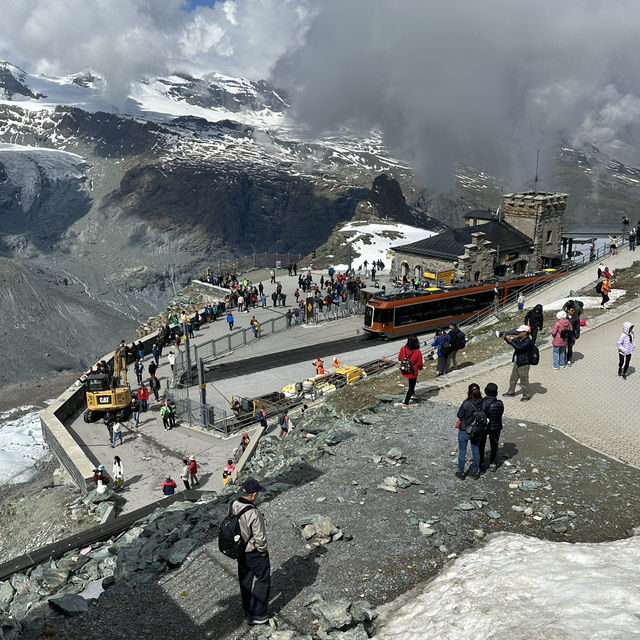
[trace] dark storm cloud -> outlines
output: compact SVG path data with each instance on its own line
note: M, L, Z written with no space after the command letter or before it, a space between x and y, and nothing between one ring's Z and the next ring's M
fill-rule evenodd
M380 126L388 144L400 154L411 159L427 185L443 186L451 182L455 163L468 163L507 177L515 187L534 176L536 151L540 147L542 157L552 154L560 140L573 145L586 142L605 143L619 139L637 146L640 109L639 41L640 3L623 0L615 2L539 0L535 2L508 0L399 0L324 0L318 3L304 45L281 60L274 75L294 90L297 116L317 131L350 122L361 127Z

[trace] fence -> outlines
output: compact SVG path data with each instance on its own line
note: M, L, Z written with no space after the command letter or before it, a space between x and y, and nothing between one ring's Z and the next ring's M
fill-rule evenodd
M235 273L263 267L268 267L279 268L298 263L306 256L304 254L296 253L261 253L240 257L234 260L225 262L219 262L211 265L204 274L211 272L215 275L222 273Z
M199 427L209 431L217 431L227 436L240 428L235 413L229 409L223 409L207 403L201 403L199 399L190 397L190 393L197 396L198 392L197 388L193 388L169 385L167 389L167 398L174 401L176 405L176 412L180 419L191 427Z
M317 304L313 304L312 309L301 311L298 317L292 316L290 320L286 315L261 322L257 337L250 327L234 330L223 336L198 345L191 346L191 342L187 340L184 348L190 350L189 355L185 350L177 354L175 359L173 381L175 385L191 374L190 368L196 366L200 359L207 362L231 352L240 347L254 343L267 336L285 331L298 324L318 324L364 313L365 304L360 300L351 299L338 305L332 304L329 308L324 304L321 311ZM222 318L216 322L226 322Z

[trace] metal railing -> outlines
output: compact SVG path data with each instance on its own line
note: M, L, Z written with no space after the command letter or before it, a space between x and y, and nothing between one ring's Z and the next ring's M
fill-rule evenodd
M240 347L252 344L268 336L288 330L297 324L317 324L340 319L364 313L365 304L359 300L350 299L337 305L333 304L329 307L323 305L322 311L315 303L311 312L300 310L297 319L293 313L291 319L285 315L260 322L257 336L251 327L236 329L221 337L196 345L191 346L191 340L185 340L185 351L180 351L176 356L174 366L173 378L174 386L190 375L189 366L195 366L201 358L206 363L216 358L229 353ZM226 322L223 317L215 322ZM187 357L186 349L191 349Z
M202 274L206 276L207 272L213 273L214 275L230 273L236 273L252 269L265 267L280 268L286 268L290 265L299 263L305 256L300 253L277 253L256 253L225 262L219 262L212 265Z
M198 390L193 388L169 385L166 394L168 399L176 403L176 413L182 422L186 423L191 427L198 427L210 431L217 431L226 436L238 430L236 414L230 409L223 409L208 403L201 403L199 399L190 397L190 393L197 396Z
M535 282L528 286L510 294L496 306L495 302L483 309L476 312L471 316L463 320L460 325L470 325L497 312L498 311L516 303L518 298L521 293L527 298L533 293L542 289L555 282L557 278L553 278L549 275L549 279ZM594 262L610 252L609 246L607 245L590 255L585 255L582 260L576 261L564 265L556 270L564 273L565 275L582 267L589 263ZM624 245L624 242L619 242L617 246Z

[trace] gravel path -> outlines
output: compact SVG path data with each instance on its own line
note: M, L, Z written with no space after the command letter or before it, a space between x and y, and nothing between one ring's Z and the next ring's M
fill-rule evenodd
M640 472L594 453L547 426L506 420L501 450L503 459L499 471L463 481L454 478L454 427L456 406L428 401L409 411L386 404L368 419L377 424L365 425L346 420L334 420L330 430L340 442L327 448L332 453L287 470L286 461L302 444L300 433L295 431L279 444L269 466L285 469L264 481L289 484L265 496L260 507L267 516L272 570L271 610L281 627L312 634L314 616L304 604L312 594L322 594L327 600L345 597L356 600L363 598L378 606L435 575L455 555L480 544L484 534L497 531L517 532L554 540L594 542L624 537L637 522ZM178 570L164 575L156 582L107 592L85 618L52 622L56 633L69 640L98 636L105 640L134 636L140 640L182 637L228 639L245 637L249 630L242 622L234 562L219 554L212 529L212 542L199 547ZM310 549L293 525L302 515L311 513L326 515L352 539ZM376 488L385 478L403 473L414 477L422 483L391 493ZM374 462L374 456L383 456L396 446L406 458L399 467ZM419 531L418 520L430 521L436 533L426 538ZM261 450L272 448L268 438Z

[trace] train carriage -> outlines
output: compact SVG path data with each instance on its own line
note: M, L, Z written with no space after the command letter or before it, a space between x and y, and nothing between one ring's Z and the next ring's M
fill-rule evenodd
M565 275L565 271L547 269L536 273L488 282L463 283L448 287L430 287L426 289L371 297L367 302L364 315L364 332L370 336L390 338L428 331L453 321L459 322L477 313L489 313L496 308L502 306L509 300L513 301L518 292L533 285Z

